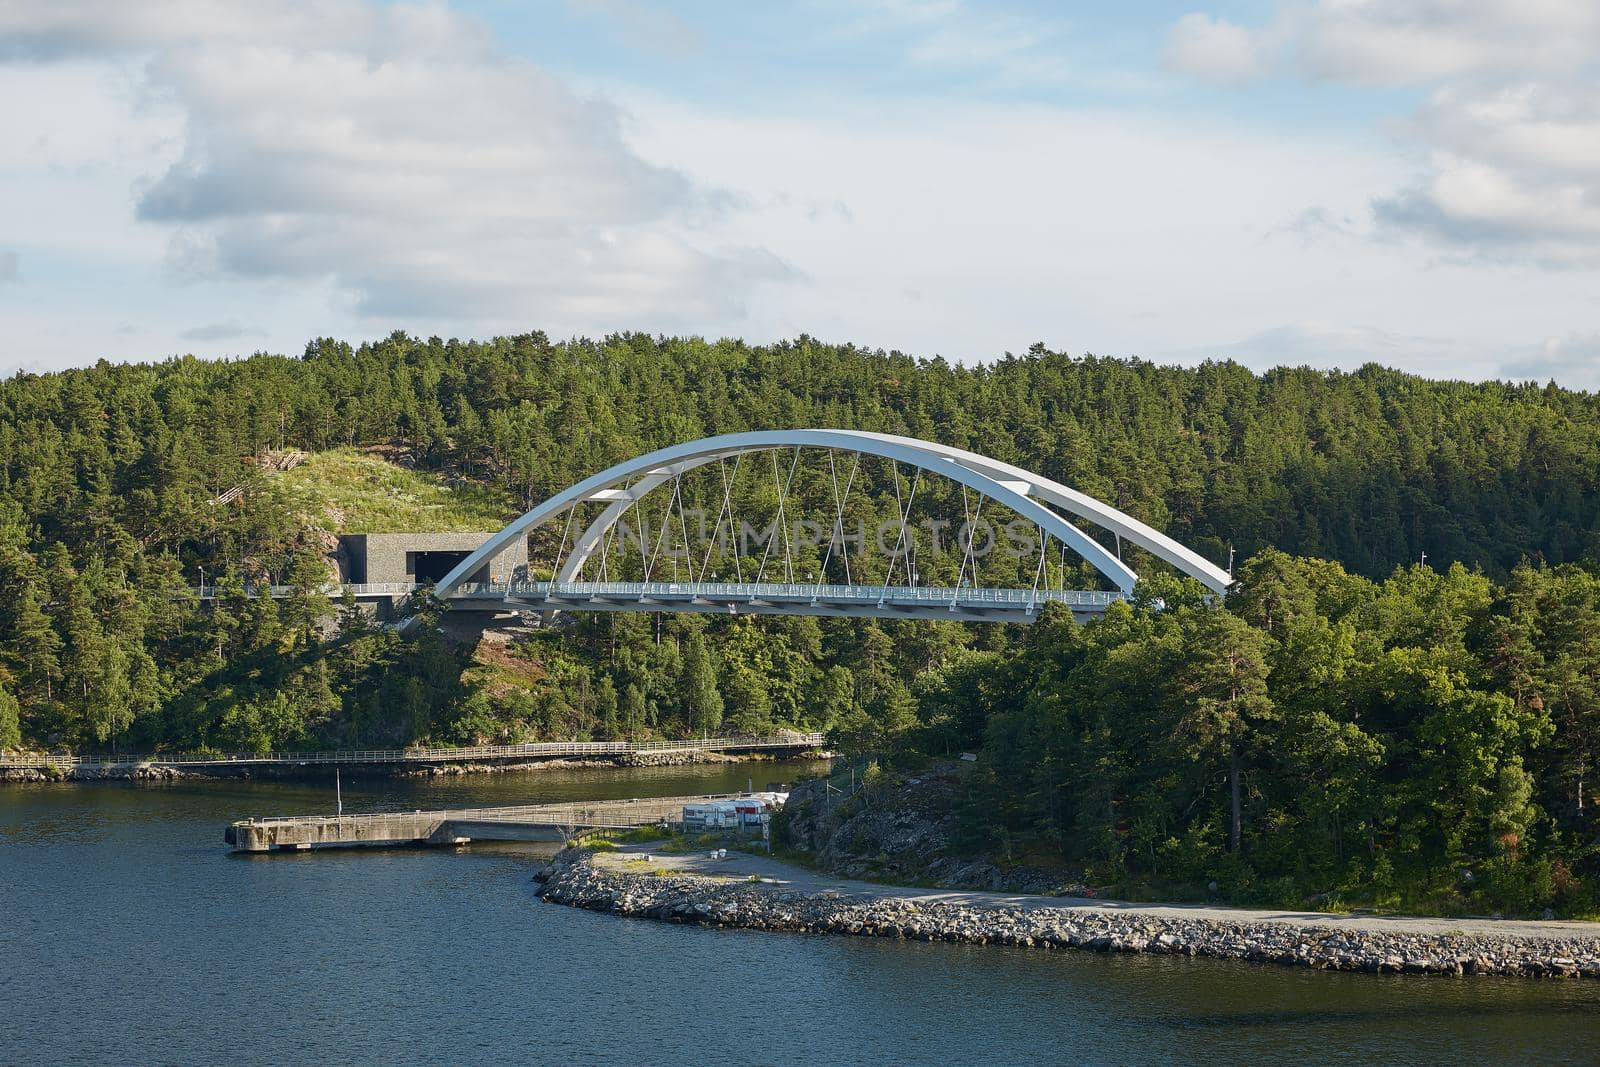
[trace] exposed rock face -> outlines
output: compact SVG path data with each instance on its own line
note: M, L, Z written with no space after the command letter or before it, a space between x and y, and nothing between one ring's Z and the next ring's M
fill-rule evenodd
M711 926L816 933L831 933L1051 949L1069 948L1209 957L1321 969L1384 973L1600 978L1600 931L1592 938L1547 938L1359 932L1291 923L1174 918L1087 909L917 902L905 899L798 893L750 883L729 883L688 876L662 877L597 868L583 850L567 849L539 874L545 901L626 916Z
M679 751L675 752L636 752L617 757L613 762L616 766L631 767L652 767L685 765L703 763L736 763L752 757L705 751Z
M791 792L780 824L782 840L793 849L810 854L818 867L839 876L915 883L950 888L1081 895L1088 891L1066 872L1021 865L1001 865L984 858L950 854L956 829L955 807L961 766L949 761L891 785L860 789L854 796L842 796L819 780L797 784Z
M713 763L737 763L768 758L760 755L740 753L734 754L698 751L632 753L610 757L545 759L522 762L465 762L422 766L392 772L395 777L450 777L476 774L578 767L653 767Z

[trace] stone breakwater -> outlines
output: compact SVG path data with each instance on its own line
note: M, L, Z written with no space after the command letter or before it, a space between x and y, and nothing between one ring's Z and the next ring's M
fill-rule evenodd
M1217 958L1286 966L1383 974L1483 975L1600 978L1600 937L1540 938L1470 934L1421 934L1344 930L1297 923L1158 917L1127 911L917 901L895 896L841 896L785 891L774 886L687 876L640 874L596 866L584 851L569 849L559 854L539 876L545 901L624 916L717 927L889 937L917 940Z
M208 776L162 765L134 765L105 767L90 766L49 768L16 768L0 770L0 783L28 783L116 781L171 781L203 779Z

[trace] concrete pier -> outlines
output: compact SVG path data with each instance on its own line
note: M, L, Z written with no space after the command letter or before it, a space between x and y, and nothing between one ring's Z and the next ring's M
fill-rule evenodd
M678 821L683 805L723 798L726 794L508 807L253 819L234 822L225 829L224 839L236 851L253 853L372 846L429 846L463 844L473 840L560 842L584 830L629 828Z

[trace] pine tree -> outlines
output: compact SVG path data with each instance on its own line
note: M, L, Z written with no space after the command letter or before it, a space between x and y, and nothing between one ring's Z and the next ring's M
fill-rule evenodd
M0 752L19 748L23 742L20 725L20 707L16 698L7 686L0 685Z
M1261 741L1256 731L1277 714L1267 690L1269 638L1222 608L1204 611L1192 629L1186 649L1186 663L1175 683L1175 694L1183 709L1174 735L1191 758L1221 762L1226 768L1230 795L1229 850L1238 854L1242 843L1242 763L1247 750Z
M684 653L680 686L689 730L693 735L704 736L714 735L721 727L724 707L723 697L717 687L717 677L715 667L702 635L695 631L686 643Z

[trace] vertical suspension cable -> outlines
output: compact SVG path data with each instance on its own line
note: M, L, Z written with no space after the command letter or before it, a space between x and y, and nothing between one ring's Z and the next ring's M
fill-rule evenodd
M720 536L723 524L723 517L728 503L727 488L727 481L724 457L718 456L719 473L724 490L723 498L719 505L719 510L712 537L707 543L699 575L696 579L691 561L690 572L691 581L703 582L709 567L709 563L717 538Z
M610 545L613 539L616 524L613 520L600 534L600 544L601 552L599 577L602 582L610 581L608 559ZM610 504L602 512L601 519L610 510Z
M919 484L921 467L915 467L912 482L903 509L899 507L899 490L898 473L896 464L895 479L897 498L897 510L900 514L900 527L885 584L886 586L892 583L893 567L899 557L902 544L906 544L906 558L905 571L909 587L915 585L911 563L911 551L915 541L910 541L909 518Z
M891 479L895 489L897 518L900 523L902 534L904 526L903 511L898 470L898 461L891 457ZM892 579L892 573L899 546L900 535L897 535L895 549L886 563L885 577L882 586L887 589ZM880 606L883 601L880 596Z
M828 547L820 564L816 583L819 588L822 583L833 552L834 536L839 525L838 510L838 489L834 451L830 447L828 455L831 482L835 505L835 513L834 520L830 527L830 535Z
M680 526L684 548L683 557L686 566L690 571L690 580L693 581L691 548L687 531L686 512L681 491L681 475L674 475L674 494L678 505L680 521ZM677 556L674 556L674 571L675 577L677 572Z
M608 554L611 530L614 528L614 524L600 533L600 545L601 551L600 556L599 581L604 582L609 581Z
M966 563L970 557L973 564L973 587L977 588L977 565L974 549L974 538L977 521L981 516L981 512L985 497L980 492L976 509L971 512L966 522L966 545L964 549L956 585L958 589L962 587L962 581L966 571ZM964 516L968 515L968 496L966 487L963 483L962 489Z
M729 538L733 546L737 582L743 583L739 531L736 527L736 513L731 491L736 487L738 474L744 453L736 454L734 465L725 488L725 500L727 505Z
M774 521L776 527L769 536L763 554L755 581L759 584L763 578L767 560L770 554L772 544L781 534L785 548L785 581L792 584L793 579L786 511L786 500L800 452L798 445L795 449L787 481L780 481L776 449L770 451L772 462L774 485L777 492L777 513Z
M560 570L561 560L564 553L565 546L571 527L573 518L580 501L574 500L570 506L561 541L559 544L551 576L552 583L557 580Z
M649 581L655 565L664 546L666 534L670 527L670 519L672 502L676 489L674 485L674 493L669 495L663 514L660 531L645 570L645 582Z
M729 540L733 548L736 567L736 580L742 583L742 564L738 547L737 532L734 526L735 515L732 502L731 491L736 480L743 453L737 453L731 479L728 473L723 458L718 457L719 471L724 491L722 503L719 512L714 534L706 549L699 580L703 582L716 541L723 527L723 518L726 513Z
M645 524L642 509L639 504L640 494L635 493L630 487L631 504L636 520L639 525L635 532L636 540L640 551L642 572L648 580L648 570L646 560L646 542L648 538L648 530Z
M830 476L836 504L836 513L834 523L834 532L840 547L840 553L845 569L846 585L852 584L847 548L844 541L843 519L845 502L860 464L860 451L853 453L854 458L852 468L847 480L843 498L839 494L834 457L834 451L829 449ZM818 575L817 587L820 587L832 554L834 538L830 538L830 544Z
M1047 583L1046 552L1048 536L1042 525L1036 527L1040 537L1040 555L1038 564L1036 568L1029 606L1029 613L1033 611L1038 601L1038 594L1041 577L1045 578Z

